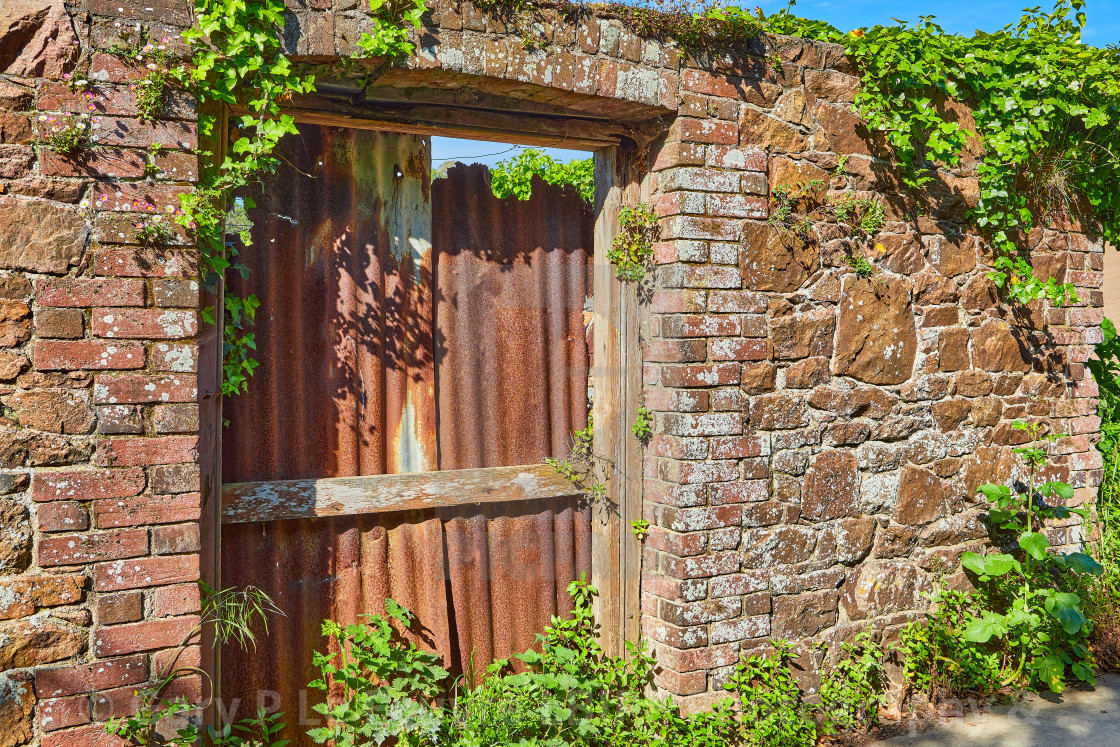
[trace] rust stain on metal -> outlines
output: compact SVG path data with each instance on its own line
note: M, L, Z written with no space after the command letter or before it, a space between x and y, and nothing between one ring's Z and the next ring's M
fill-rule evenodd
M439 406L440 469L501 466L539 462L547 456L567 453L572 433L586 424L588 355L582 311L591 292L592 217L578 195L535 179L529 201L493 197L486 167L456 165L432 185L433 241L437 247L435 291L438 297L436 365Z
M274 597L287 616L276 619L253 653L224 649L222 675L225 706L241 697L240 718L257 709L258 695L289 713L287 738L302 747L316 693L307 694L312 650L325 650L319 627L324 617L352 623L363 613L380 613L387 596L414 610L420 623L414 639L441 654L451 671L481 673L489 661L529 648L550 617L571 609L565 586L591 567L589 511L575 497L544 497L563 486L520 486L537 499L432 507L444 486L411 493L425 501L404 507L391 492L358 499L330 479L440 469L517 466L567 453L571 431L583 425L587 410L587 356L582 307L590 289L591 219L577 198L538 182L529 203L493 199L481 169L454 167L448 178L429 185L427 142L421 138L301 124L301 137L282 142L283 164L252 210L254 244L242 253L253 274L230 291L257 294L262 300L257 329L260 366L247 394L229 401L223 453L225 483L302 480L288 511L310 517L287 521L250 521L251 511L223 527L223 586L258 585ZM393 511L352 516L362 502ZM423 229L428 203L433 213L428 234ZM398 478L423 482L424 474Z

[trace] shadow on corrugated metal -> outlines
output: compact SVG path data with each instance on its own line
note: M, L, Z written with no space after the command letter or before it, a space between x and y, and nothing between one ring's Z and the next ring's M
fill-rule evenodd
M424 139L319 126L300 126L301 137L283 141L280 172L267 181L252 217L254 244L242 256L254 272L231 291L260 295L257 330L260 366L247 394L229 401L223 452L224 482L363 475L433 468L432 453L444 469L525 464L567 453L571 432L586 420L588 353L583 330L583 306L591 284L592 217L576 196L536 181L531 201L494 199L483 167L458 167L430 186ZM240 697L240 718L264 706L283 708L291 727L286 735L302 745L315 693L307 694L312 649L324 650L319 625L326 616L347 623L368 612L381 612L387 595L415 611L420 624L418 641L439 652L452 672L481 671L489 661L525 650L552 616L571 609L565 586L590 568L590 518L587 509L567 500L324 519L225 525L223 529L223 585L257 585L272 594L284 613L255 652L223 651L222 686L226 710ZM431 252L425 251L425 225L401 226L399 215L414 216L429 197L432 205ZM391 244L394 233L418 238L405 251Z

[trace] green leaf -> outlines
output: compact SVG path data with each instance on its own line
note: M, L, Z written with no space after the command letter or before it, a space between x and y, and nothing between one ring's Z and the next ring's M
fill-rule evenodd
M1063 556L1070 568L1073 572L1098 576L1102 575L1104 571L1103 566L1087 554L1079 552L1074 552Z
M1043 560L1048 556L1046 551L1049 547L1049 541L1045 535L1037 532L1025 532L1019 538L1018 543L1021 549L1037 560Z
M1003 617L989 611L985 611L982 618L973 620L965 629L963 633L965 640L977 643L985 643L994 637L1003 637L1009 630Z
M1038 673L1040 680L1049 686L1052 691L1059 692L1064 688L1062 681L1065 670L1064 661L1056 654L1049 654L1038 658L1032 665Z
M1047 597L1045 604L1046 610L1059 621L1066 633L1072 635L1078 632L1086 621L1079 605L1081 600L1078 595L1067 592L1060 592Z

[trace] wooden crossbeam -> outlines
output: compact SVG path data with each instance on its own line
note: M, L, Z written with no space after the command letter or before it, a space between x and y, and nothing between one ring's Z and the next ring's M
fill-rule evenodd
M367 514L486 503L515 502L579 496L582 492L547 464L352 477L225 484L222 490L222 524Z

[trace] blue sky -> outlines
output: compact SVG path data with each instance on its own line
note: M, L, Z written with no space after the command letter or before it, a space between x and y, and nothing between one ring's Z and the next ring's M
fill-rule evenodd
M880 0L800 0L793 10L797 15L826 21L843 30L892 23L892 17L908 21L916 21L919 15L933 15L946 31L970 36L976 30L992 32L1018 20L1026 1L1022 0L972 0L968 2L953 2L949 0L925 0L903 3ZM491 165L515 154L518 147L503 144L438 137L433 139L433 164L437 166L445 161L452 160ZM1120 0L1089 0L1086 12L1088 17L1084 40L1098 47L1120 42ZM768 14L784 8L787 3L768 0L743 0L742 5L752 7L757 4ZM586 157L586 152L545 149L553 157L563 161ZM1045 0L1034 0L1046 7L1051 7Z

